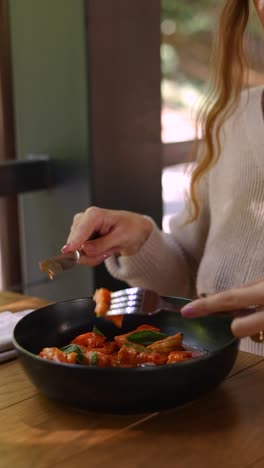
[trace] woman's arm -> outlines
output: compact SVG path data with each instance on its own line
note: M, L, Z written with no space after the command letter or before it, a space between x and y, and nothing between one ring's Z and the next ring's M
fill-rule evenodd
M208 193L208 176L201 181L200 188L201 213L199 219L190 224L184 224L187 216L186 211L171 220L169 234L162 232L152 220L153 228L149 236L136 255L130 256L112 256L106 260L105 264L111 275L126 282L132 286L151 288L164 295L178 295L188 297L196 297L196 277L197 271L204 249L208 232L210 220Z
M199 219L190 224L184 224L187 217L186 211L180 216L173 218L170 226L171 230L169 234L162 232L150 218L132 212L113 210L108 210L96 207L90 207L85 212L75 215L69 236L66 245L62 248L63 253L71 252L77 249L82 249L83 255L78 262L91 266L95 266L105 261L107 269L115 277L126 282L131 285L155 289L159 293L165 295L179 295L189 297L196 297L195 283L197 270L204 250L210 222L207 177L200 183L201 213Z

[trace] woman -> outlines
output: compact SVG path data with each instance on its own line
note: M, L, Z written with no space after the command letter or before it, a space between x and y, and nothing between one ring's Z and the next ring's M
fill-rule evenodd
M196 167L192 175L191 186L191 207L181 217L172 219L170 234L162 233L150 218L132 212L105 210L94 206L75 216L67 243L62 250L68 252L82 248L85 254L79 262L93 266L105 261L110 274L132 285L151 288L164 295L177 295L189 297L201 297L182 309L183 316L192 317L219 311L237 309L255 305L264 305L264 117L263 113L264 103L263 89L246 90L241 93L244 81L246 68L243 52L243 36L249 18L250 0L226 0L222 11L215 54L216 58L211 93L199 117L203 132L203 146L200 150ZM257 335L263 340L264 320L264 311L259 310L243 318L236 318L231 325L234 335L241 337ZM264 0L253 0L260 19L264 26ZM88 240L96 231L101 236L94 240Z

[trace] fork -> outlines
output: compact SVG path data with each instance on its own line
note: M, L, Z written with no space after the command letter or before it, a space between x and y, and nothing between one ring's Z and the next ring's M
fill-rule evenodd
M165 299L154 291L149 289L135 287L133 288L129 288L111 293L111 300L110 307L105 315L108 316L133 314L140 315L153 315L163 310L180 312L182 307L191 301L188 299L177 297L170 298L174 301L169 303L169 298Z
M105 316L126 315L132 314L139 315L153 315L161 311L169 311L180 312L182 307L191 302L191 300L186 298L170 296L167 297L161 296L153 290L136 287L132 288L129 288L111 293L111 301L110 306ZM241 317L257 311L260 306L250 306L250 307L238 310L219 312L218 311L217 316Z

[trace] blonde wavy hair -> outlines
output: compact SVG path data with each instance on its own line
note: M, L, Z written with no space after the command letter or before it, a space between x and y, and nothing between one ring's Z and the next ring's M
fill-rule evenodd
M198 193L198 188L199 182L204 174L216 163L221 153L221 148L219 135L222 127L225 121L234 110L238 102L244 83L247 82L247 76L248 68L245 56L243 44L244 33L249 19L250 9L250 0L225 0L220 16L218 30L214 47L212 59L212 71L211 86L207 97L197 116L196 123L196 131L200 125L202 132L202 147L197 160L197 164L191 175L189 209L190 215L187 222L191 222L197 219L200 214L200 205ZM198 138L196 139L193 151L198 152Z

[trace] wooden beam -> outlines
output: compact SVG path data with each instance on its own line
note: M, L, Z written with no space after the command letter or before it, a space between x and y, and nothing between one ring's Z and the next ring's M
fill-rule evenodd
M92 198L95 205L109 208L130 210L151 215L160 226L162 219L162 197L161 186L162 158L161 133L160 60L160 0L86 0L88 67L90 131L92 162ZM96 282L101 284L109 284L110 279L103 276L100 268Z
M193 149L194 141L187 141L185 142L167 143L162 145L162 163L163 167L166 167L178 164L192 162L195 158L195 154L192 154Z
M12 75L9 25L9 19L8 0L0 0L0 102L0 161L11 160L15 158L15 140L13 108ZM10 196L0 200L0 254L1 270L0 287L7 288L21 281L20 266L19 231L18 219L17 200L16 196Z

